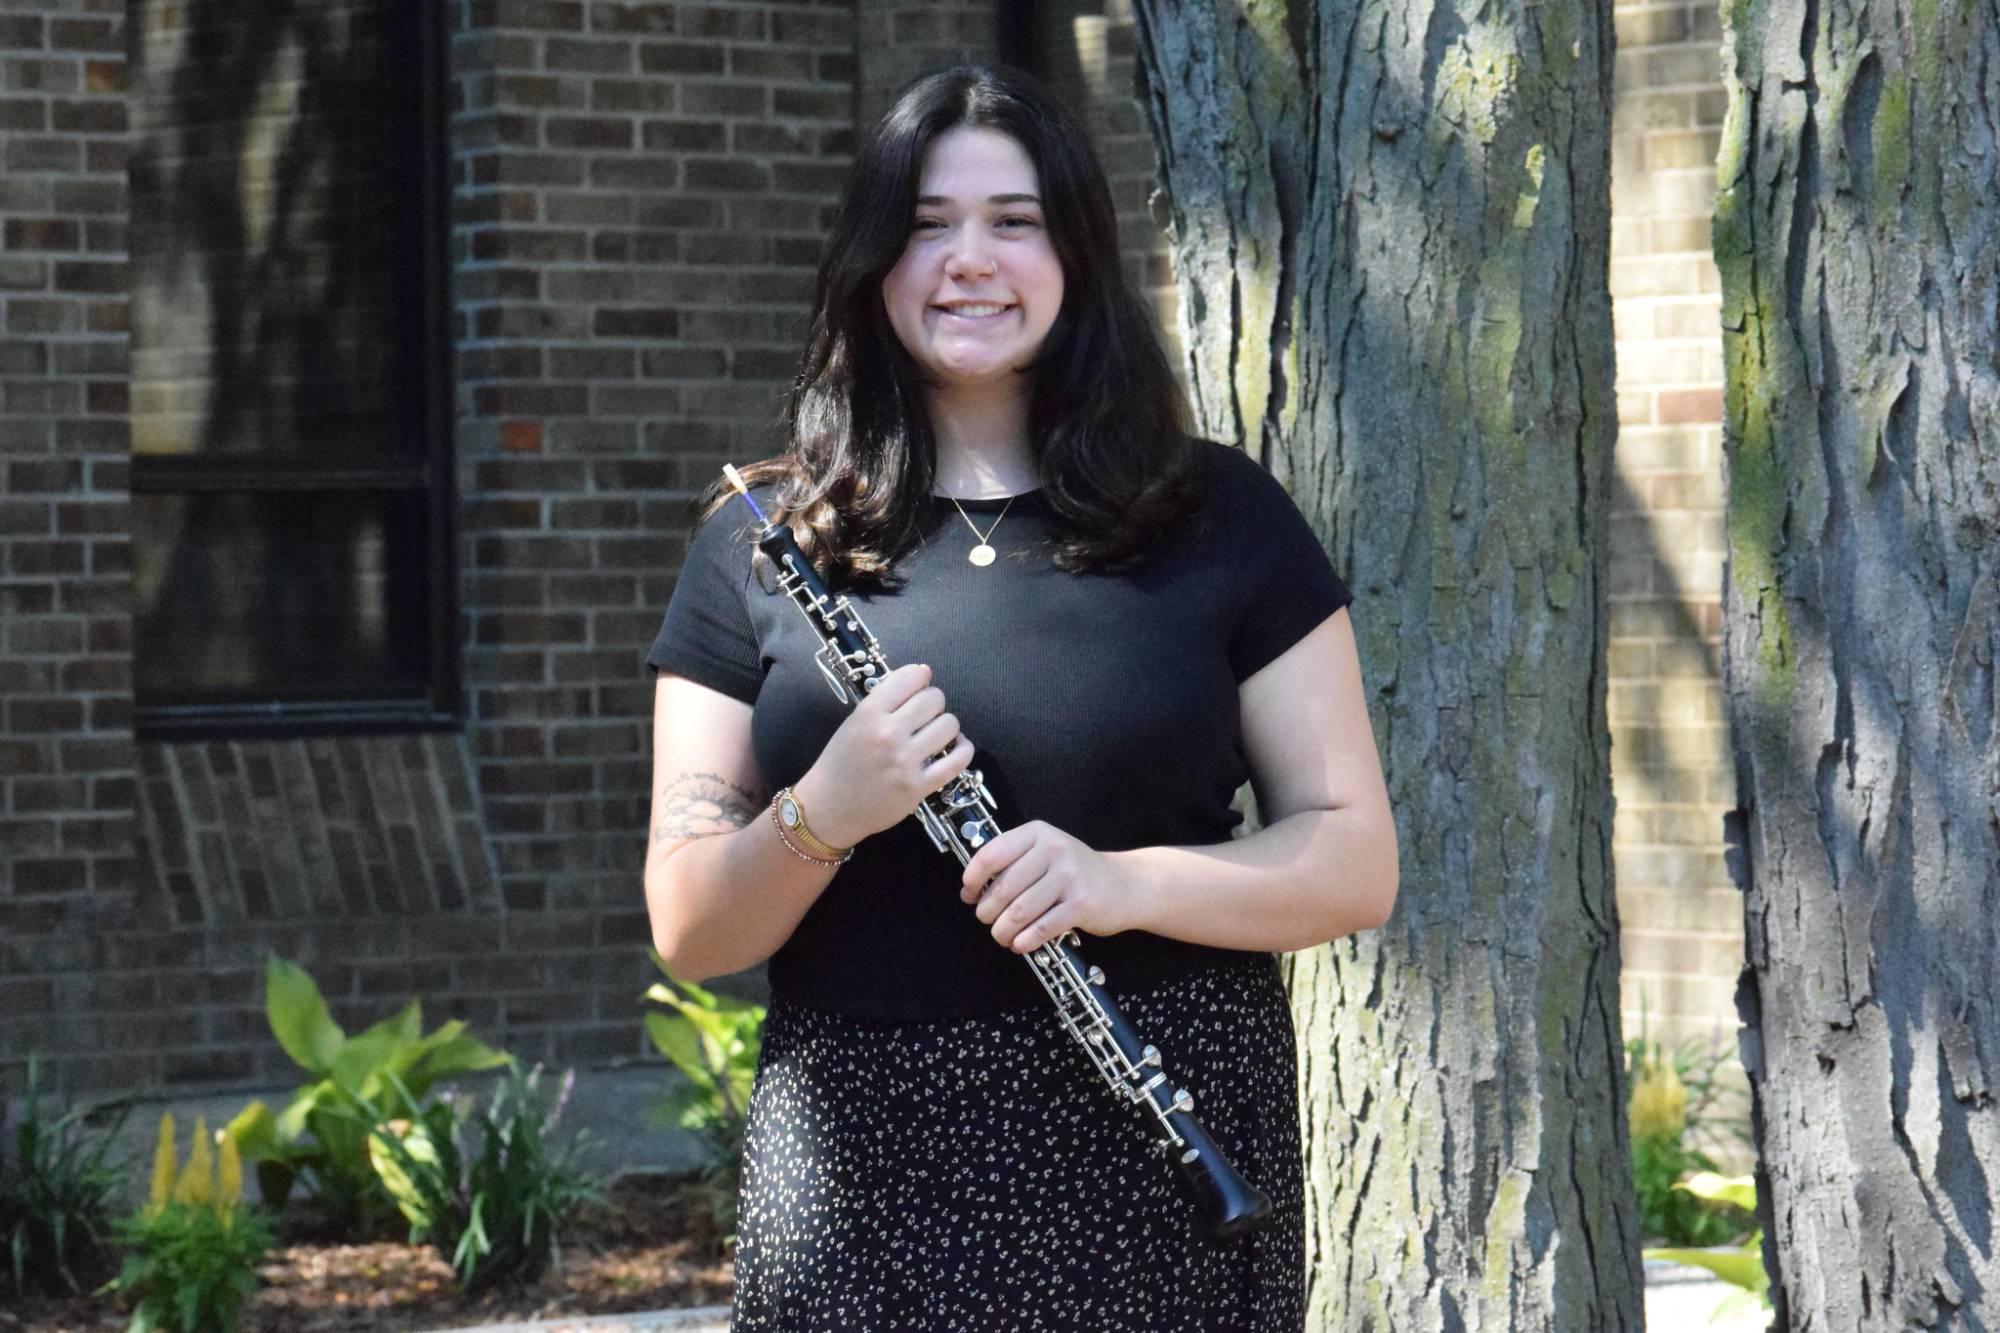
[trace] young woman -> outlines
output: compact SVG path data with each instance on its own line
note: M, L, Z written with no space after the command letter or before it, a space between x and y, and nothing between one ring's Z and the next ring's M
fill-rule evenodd
M830 694L813 660L819 641L753 555L744 507L724 497L696 536L649 661L658 669L653 818L645 881L655 945L675 974L695 980L768 961L772 1000L745 1153L735 1330L1296 1330L1303 1321L1303 1233L1293 1034L1274 956L1383 923L1396 895L1396 846L1340 581L1290 499L1252 460L1183 432L1184 407L1144 308L1122 286L1110 194L1084 134L1044 90L1015 72L963 67L909 85L860 150L823 266L785 453L748 471L761 507L789 525L826 579L849 595L897 668L853 710ZM1022 955L1070 930L1234 1163L1274 1199L1273 1219L1228 1248L1205 1242L1140 1112L1115 1098L1065 1032ZM909 818L921 800L977 763L1006 829L960 870ZM1232 794L1250 780L1267 826L1238 839Z

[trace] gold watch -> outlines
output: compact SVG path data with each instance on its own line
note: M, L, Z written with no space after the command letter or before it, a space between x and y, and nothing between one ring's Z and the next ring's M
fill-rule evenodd
M852 855L853 848L837 848L821 839L812 832L802 805L792 787L788 786L779 790L774 798L773 813L782 833L797 842L816 859L835 862L844 861Z

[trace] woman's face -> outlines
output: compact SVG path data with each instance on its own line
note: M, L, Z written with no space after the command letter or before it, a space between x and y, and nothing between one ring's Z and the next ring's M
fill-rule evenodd
M905 348L932 381L946 387L1002 379L1033 362L1062 305L1064 277L1048 235L1036 171L1021 145L1008 135L986 128L958 127L934 139L925 157L910 233L903 254L882 284L888 319Z

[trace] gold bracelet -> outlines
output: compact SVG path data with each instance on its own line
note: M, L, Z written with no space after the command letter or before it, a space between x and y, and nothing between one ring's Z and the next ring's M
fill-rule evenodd
M816 859L834 862L843 861L852 855L853 848L842 849L829 844L814 834L810 827L803 807L793 787L787 786L779 790L774 796L772 806L773 815L778 821L781 832L793 837Z
M809 861L814 865L838 865L853 855L852 851L837 861L829 861L824 857L818 857L792 846L792 840L784 832L784 821L778 820L778 807L772 807L770 814L770 822L778 834L778 841L784 844L784 849L802 861Z

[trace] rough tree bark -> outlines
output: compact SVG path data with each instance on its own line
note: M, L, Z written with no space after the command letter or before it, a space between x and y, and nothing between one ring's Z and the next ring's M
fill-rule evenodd
M1402 841L1402 900L1389 928L1294 960L1310 1165L1311 1326L1322 1329L1608 1330L1641 1327L1637 1222L1621 1103L1617 930L1610 869L1603 562L1607 471L1615 427L1608 280L1609 6L1564 0L1519 7L1450 0L1186 0L1138 5L1142 97L1152 119L1196 406L1205 432L1254 451L1289 485L1358 595L1353 613Z
M1733 98L1719 168L1715 247L1723 281L1729 528L1724 665L1739 775L1731 866L1746 894L1747 962L1738 997L1762 1162L1760 1199L1779 1327L1800 1331L2000 1328L2000 1272L1991 1229L2000 1126L1988 1064L2000 1056L2000 734L2000 370L1995 357L2000 254L2000 7L1929 0L1740 0L1730 13L1725 63Z

